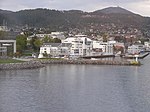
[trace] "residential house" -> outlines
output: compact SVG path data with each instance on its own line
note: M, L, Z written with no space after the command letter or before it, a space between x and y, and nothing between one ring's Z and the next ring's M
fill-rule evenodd
M62 32L52 32L49 34L35 34L28 37L27 40L31 40L32 38L36 36L37 37L40 39L42 39L47 36L47 37L51 38L55 39L53 38L59 38L57 39L64 40L65 38L64 33Z
M50 56L54 56L52 57L58 56L58 46L61 44L59 43L44 43L40 48L40 54L46 54Z
M71 43L44 43L40 48L40 54L47 54L48 56L57 57L69 56L70 55Z

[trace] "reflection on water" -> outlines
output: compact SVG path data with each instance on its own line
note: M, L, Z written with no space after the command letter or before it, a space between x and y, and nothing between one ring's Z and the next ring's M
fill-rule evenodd
M27 70L0 71L0 112L150 112L150 75L149 77L150 70L149 68L150 64L149 60L150 56L140 61L144 64L140 67L132 66L120 66L82 65L50 65L44 68L39 69Z

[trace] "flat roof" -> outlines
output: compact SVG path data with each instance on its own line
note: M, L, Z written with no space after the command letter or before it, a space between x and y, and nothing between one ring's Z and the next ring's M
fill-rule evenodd
M16 40L0 40L1 43L5 42L5 43L9 42L8 43L12 42L16 42Z

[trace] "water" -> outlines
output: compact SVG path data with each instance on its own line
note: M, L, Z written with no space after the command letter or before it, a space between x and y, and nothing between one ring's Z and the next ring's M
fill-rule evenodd
M0 71L0 112L150 112L150 60L150 56L141 61L144 65L139 67L135 66L121 66L87 65L51 65L44 68L29 70L18 70L4 71Z

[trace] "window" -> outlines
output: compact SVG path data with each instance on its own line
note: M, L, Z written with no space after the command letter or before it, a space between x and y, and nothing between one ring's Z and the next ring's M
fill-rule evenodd
M74 53L77 54L79 53L79 49L74 49Z

